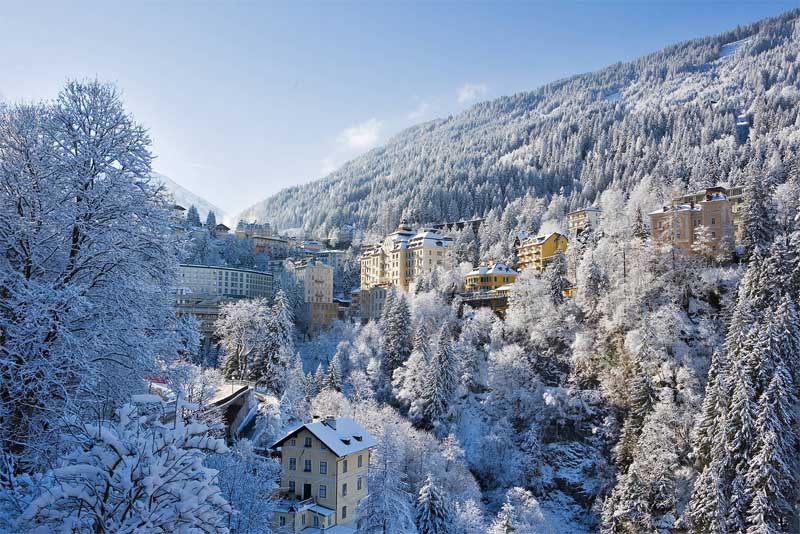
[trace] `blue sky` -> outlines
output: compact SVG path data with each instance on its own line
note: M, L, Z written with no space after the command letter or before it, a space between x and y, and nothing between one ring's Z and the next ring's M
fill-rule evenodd
M162 2L44 3L14 2L4 6L0 18L3 52L0 56L0 98L9 102L53 97L67 78L96 77L119 84L130 112L150 129L157 158L154 168L232 213L283 188L313 180L413 123L453 114L478 101L530 89L559 78L628 60L675 42L711 34L800 6L800 1L626 1L581 2L291 2Z

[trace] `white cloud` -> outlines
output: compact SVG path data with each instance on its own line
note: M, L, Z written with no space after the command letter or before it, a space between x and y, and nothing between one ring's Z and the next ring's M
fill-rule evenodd
M427 116L430 112L432 107L428 101L420 100L416 108L407 115L407 118L411 120L419 120Z
M463 104L475 100L488 92L488 87L484 84L465 83L458 91L458 103Z
M377 144L383 126L383 122L373 118L361 123L353 126L344 130L339 136L339 142L348 148L361 150L373 147Z
M336 170L339 166L330 158L326 157L321 160L320 165L320 170L322 175L325 176Z

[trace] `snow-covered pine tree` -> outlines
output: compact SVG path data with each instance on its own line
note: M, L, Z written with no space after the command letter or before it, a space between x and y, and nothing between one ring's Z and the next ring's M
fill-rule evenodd
M334 390L340 392L342 391L343 383L341 358L341 354L338 350L329 363L325 383L326 387Z
M427 377L422 383L422 396L421 401L423 408L421 412L427 425L436 426L448 412L457 384L457 363L452 352L452 342L448 325L446 324L441 327L437 340L437 347L430 361L427 371Z
M188 209L186 213L186 221L190 228L199 228L201 225L200 217L197 209L193 203Z
M385 424L378 437L378 444L370 458L370 467L368 479L369 494L358 503L358 534L412 534L415 530L413 505L399 455L399 437L396 429Z
M555 254L545 270L545 274L550 290L550 295L553 303L557 305L564 303L564 290L568 288L570 284L566 277L567 275L567 263L566 258L562 251L557 250Z
M744 200L742 211L742 221L743 227L741 242L745 249L745 257L748 258L757 250L765 251L771 242L774 234L774 209L772 205L771 194L773 185L767 180L763 180L752 166L748 168L748 174L745 185Z
M207 215L205 222L205 227L208 231L213 233L217 224L216 216L214 211L210 210ZM198 220L199 223L199 217Z
M451 511L451 503L446 500L441 489L436 484L431 474L429 473L419 491L415 507L415 521L419 534L448 534L451 532L453 518Z
M395 370L407 360L412 350L410 311L406 297L398 290L394 288L388 292L384 307L382 322L383 334L383 373L389 383Z
M747 473L748 490L752 498L747 514L748 534L775 532L789 532L798 525L796 504L798 493L796 488L797 478L797 439L795 430L797 422L797 398L788 369L782 366L776 369L768 388L760 398L755 426L757 437L754 454Z
M489 534L512 534L517 532L515 524L515 511L513 505L509 502L504 503L495 520L490 527Z
M322 363L319 363L317 368L314 374L315 394L318 393L324 389L326 382L326 375L323 369Z

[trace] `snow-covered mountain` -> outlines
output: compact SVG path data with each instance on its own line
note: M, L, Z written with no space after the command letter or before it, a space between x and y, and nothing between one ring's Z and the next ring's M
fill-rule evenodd
M562 190L571 208L593 201L613 181L627 190L648 174L689 187L717 180L738 183L741 169L754 157L764 160L793 149L800 136L795 110L800 102L800 10L793 11L717 35L677 44L628 63L619 63L593 73L583 74L551 83L533 91L481 103L457 115L417 125L398 134L385 145L351 161L323 179L285 190L246 209L241 217L268 221L282 228L302 226L309 230L336 228L347 224L380 230L393 227L401 216L422 222L460 219L502 210L512 200L529 194L546 198Z
M164 184L171 194L176 204L182 205L187 208L192 205L196 207L202 220L204 220L209 211L214 211L218 221L223 220L226 216L225 211L203 198L182 186L167 176L153 171L152 175L155 179Z

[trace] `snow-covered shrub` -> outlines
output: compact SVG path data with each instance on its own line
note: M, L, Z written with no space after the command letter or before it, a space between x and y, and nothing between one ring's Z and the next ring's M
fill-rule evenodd
M38 533L59 531L76 532L147 532L151 533L194 532L227 532L227 521L232 509L222 494L216 482L217 471L202 465L207 453L227 453L227 448L223 440L209 437L207 425L197 422L185 421L181 414L187 407L180 402L173 421L165 413L165 405L157 396L142 395L117 410L115 420L87 423L74 421L70 429L76 442L75 449L60 460L59 466L45 474L41 490L22 516L20 525Z

